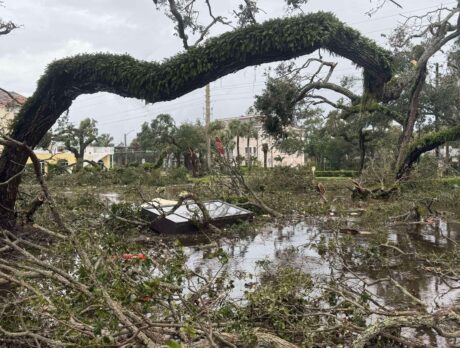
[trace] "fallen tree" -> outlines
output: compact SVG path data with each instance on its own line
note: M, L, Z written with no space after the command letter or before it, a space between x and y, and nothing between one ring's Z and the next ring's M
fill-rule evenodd
M366 95L377 99L382 96L385 83L392 78L391 54L343 23L331 14L322 12L298 17L283 19L277 19L235 30L209 40L205 44L193 48L162 63L139 61L128 55L99 54L78 56L57 61L50 65L38 83L36 91L23 107L15 120L12 132L12 138L33 148L53 125L63 112L69 108L74 100L80 95L101 92L115 93L121 96L142 99L150 103L174 99L203 86L218 78L252 65L290 59L311 53L322 48L349 59L364 69ZM20 179L16 174L23 170L29 154L16 148L9 147L4 150L0 159L0 182L5 182L14 177L8 184L0 187L0 223L4 226L13 226L15 221L14 210Z

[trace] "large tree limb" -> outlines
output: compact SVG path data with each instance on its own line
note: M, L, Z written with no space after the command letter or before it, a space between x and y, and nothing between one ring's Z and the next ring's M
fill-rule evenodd
M427 152L433 150L438 147L449 141L454 141L460 139L460 125L450 128L437 132L430 133L422 137L418 140L414 142L410 145L406 155L403 162L399 167L397 174L397 179L401 179L405 177L410 171L414 163L416 163L422 154Z

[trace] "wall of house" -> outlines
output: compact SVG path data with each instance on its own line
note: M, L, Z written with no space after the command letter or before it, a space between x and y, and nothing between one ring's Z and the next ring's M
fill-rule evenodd
M10 95L0 90L0 132L4 134L8 133L12 122L15 116L19 111L23 104L26 102L27 98L19 94L14 92L10 92ZM15 99L14 101L10 96L11 94Z
M264 143L268 144L269 150L267 154L267 167L271 168L277 166L289 166L293 167L297 166L301 166L305 164L305 157L303 153L299 153L290 155L281 151L274 146L275 142L270 136L266 136L263 131L262 126L258 124L257 128L258 134L258 138L251 138L249 141L249 151L248 148L247 138L241 136L239 141L240 155L247 159L248 150L252 157L258 161L260 166L263 166L264 160L264 155L262 147ZM245 116L234 119L239 119L243 122L253 119L257 119L257 117ZM235 146L230 157L237 158L236 137L234 139ZM233 119L225 119L224 122L228 123ZM280 161L275 159L283 159ZM242 163L246 163L245 159Z
M18 107L13 107L2 105L0 105L0 131L3 135L4 134L8 133L10 126L15 115L19 109Z
M269 147L269 150L267 154L267 167L282 166L301 166L305 164L304 153L290 155L282 152L274 147L274 141L269 137L265 137L260 131L257 139L251 138L249 142L249 149L251 156L256 158L260 165L263 166L264 160L264 155L262 147L262 144L267 143ZM240 138L240 155L246 159L248 153L247 138ZM236 144L232 154L233 158L236 158L237 154ZM274 160L277 158L282 158L282 161ZM235 139L235 145L236 143L236 137Z
M56 165L60 163L64 162L66 166L75 166L76 160L74 154L69 151L63 151L61 146L58 144L53 144L50 150L35 150L34 152L40 161L43 161L43 173L48 173L48 164ZM109 169L113 168L113 147L88 147L84 155L85 160L88 160L103 164L104 168ZM88 163L84 163L84 166L92 165ZM27 163L32 164L30 158Z

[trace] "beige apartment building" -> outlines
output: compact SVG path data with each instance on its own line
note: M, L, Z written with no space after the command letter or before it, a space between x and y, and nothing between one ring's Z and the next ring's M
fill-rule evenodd
M252 120L256 123L255 127L257 131L257 137L250 138L248 146L246 137L240 137L239 144L240 155L246 159L249 155L263 166L264 159L263 144L268 144L267 163L267 167L271 168L277 166L289 166L293 167L298 166L303 166L305 163L305 157L303 153L289 154L282 152L275 146L275 142L273 138L265 134L262 125L261 117L257 115L246 115L237 117L221 119L221 120L228 125L233 120L238 120L242 122L248 122ZM232 158L237 158L236 137L235 137L234 142L236 143L230 156Z
M18 112L27 99L27 98L17 93L9 91L10 95L0 90L0 134L6 134L9 132L9 128L15 116Z

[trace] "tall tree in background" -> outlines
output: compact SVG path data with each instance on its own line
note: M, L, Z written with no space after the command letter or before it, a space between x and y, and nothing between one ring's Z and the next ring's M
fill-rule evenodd
M178 128L174 140L176 158L179 166L179 162L181 155L184 159L184 164L188 169L192 171L193 176L197 176L203 166L204 155L206 152L206 129L201 123L197 122L195 124L189 123L183 123Z
M429 71L428 62L460 36L460 4L453 8L441 7L422 16L409 17L390 39L395 52L390 59L393 71L393 79L385 84L385 87L373 95L369 94L368 87L375 85L375 81L364 79L364 91L359 96L346 86L331 82L331 77L337 64L325 61L321 57L309 59L299 67L293 63L282 65L278 70L278 79L269 79L264 93L256 99L255 107L265 116L265 128L272 134L283 137L286 127L296 123L298 112L298 106L304 104L306 99L313 105L323 104L340 110L344 120L354 114L362 115L358 118L367 118L367 114L379 113L402 125L402 130L394 165L395 177L398 181L408 175L412 167L422 154L452 140L460 138L460 125L440 130L434 134L427 134L417 140L413 136L416 124L421 120L421 102ZM343 95L340 99L335 101L317 93L321 90L327 90ZM398 63L398 59L404 51L409 51L403 64ZM360 129L361 146L365 143L364 127ZM400 104L400 108L394 108L392 104ZM312 70L312 64L317 64L316 68Z
M78 171L83 168L85 151L87 147L96 142L100 139L98 135L98 130L96 126L97 122L93 119L87 118L81 121L78 127L69 121L68 114L67 114L58 121L58 125L55 133L53 139L63 143L66 149L71 152L75 156L76 160L75 170ZM101 141L107 141L109 136L105 134L101 137Z
M229 128L234 138L235 136L236 138L237 159L238 164L241 160L240 149L240 137L244 137L245 133L244 129L243 124L240 120L232 120L229 124Z
M102 147L113 147L114 145L113 141L114 139L111 135L107 133L102 133L104 134L99 135L96 140L95 145Z
M253 139L257 139L258 137L258 129L257 129L255 120L251 119L247 121L242 123L243 133L246 138L247 143L245 156L246 160L246 165L251 168L252 160L252 154L250 144L250 140Z
M156 166L161 166L167 155L172 152L175 145L175 137L177 130L174 120L170 114L158 114L149 125L146 121L141 127L141 131L137 134L136 141L142 151L151 151L156 153L158 158Z

